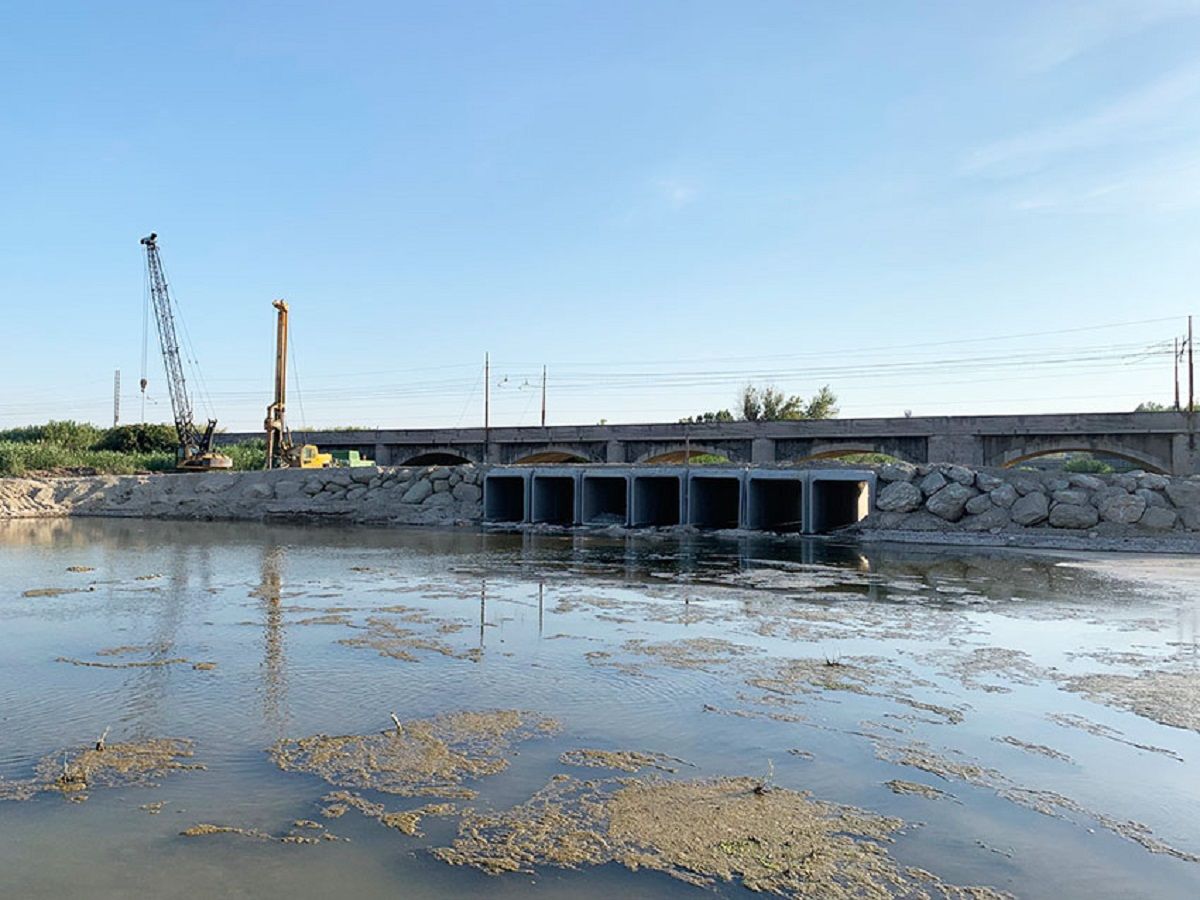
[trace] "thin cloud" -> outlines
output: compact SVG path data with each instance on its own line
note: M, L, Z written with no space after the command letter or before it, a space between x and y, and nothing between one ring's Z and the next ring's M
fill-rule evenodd
M1037 169L1059 155L1114 144L1147 139L1147 133L1156 127L1173 125L1170 116L1200 96L1200 64L1193 64L1172 72L1156 81L1128 93L1092 114L1044 128L1033 130L991 143L975 150L963 164L964 171L973 174L987 174L998 169Z
M699 189L695 184L678 178L661 178L654 181L653 186L659 197L673 209L681 209L693 203L699 197Z
M1054 68L1116 40L1132 36L1147 29L1172 22L1200 17L1200 0L1078 0L1065 4L1040 6L1013 50L1020 67L1026 71L1039 72Z

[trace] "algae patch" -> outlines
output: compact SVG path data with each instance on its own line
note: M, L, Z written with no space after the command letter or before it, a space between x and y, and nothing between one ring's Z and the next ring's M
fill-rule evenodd
M1069 679L1066 686L1069 691L1082 694L1089 699L1123 709L1164 725L1200 732L1200 671L1167 672L1149 671L1137 675L1093 674Z
M497 774L508 766L508 755L516 742L555 732L559 726L553 720L528 712L505 710L444 714L433 718L396 722L396 727L375 734L332 736L322 734L279 742L268 751L281 770L313 774L338 787L369 789L404 796L473 797L475 792L462 786L463 780Z
M42 792L57 792L74 801L85 800L89 789L134 786L156 787L157 780L173 772L203 770L204 766L190 761L193 756L192 741L168 738L112 743L107 743L103 736L91 746L70 749L44 756L37 764L33 778L16 781L0 781L0 800L28 800Z
M682 760L660 753L648 753L636 751L612 751L592 749L575 749L564 752L560 757L560 762L565 765L599 768L629 772L636 772L642 769L655 769L667 772L676 772L678 768L670 763L691 765Z
M765 786L759 779L745 777L687 781L619 779L586 782L559 775L529 800L511 810L493 814L467 813L453 845L432 851L448 864L472 866L492 874L532 870L539 865L574 867L617 862L632 870L650 869L698 886L737 881L752 890L797 897L820 898L882 897L898 895L987 898L1005 896L985 888L959 888L945 884L929 873L898 864L884 846L903 825L900 820L816 800L806 793Z
M347 791L335 791L324 796L321 801L326 804L321 813L327 818L339 818L352 808L369 818L374 818L386 827L393 828L411 836L420 836L419 825L424 817L444 817L454 815L458 808L452 803L431 803L410 810L396 811L388 811L383 804L370 801L359 794Z

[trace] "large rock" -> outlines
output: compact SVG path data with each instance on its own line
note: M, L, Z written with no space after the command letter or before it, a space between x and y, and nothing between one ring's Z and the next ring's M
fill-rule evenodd
M976 473L975 484L980 490L988 492L998 489L1005 483L1003 479L996 475L986 472L981 471Z
M1087 529L1096 525L1099 520L1099 514L1096 508L1088 504L1065 503L1059 502L1051 508L1048 517L1049 523L1052 527L1075 529Z
M1138 486L1138 476L1130 473L1125 473L1112 476L1111 483L1115 486L1120 487L1129 492L1135 491Z
M966 467L955 465L948 465L941 470L945 477L951 481L968 487L973 485L975 481L975 475L974 471Z
M1194 506L1180 507L1177 511L1179 518L1185 528L1190 531L1196 531L1200 530L1200 507Z
M931 472L922 479L920 483L920 489L926 497L931 496L946 486L947 482L946 478L937 470Z
M481 498L482 492L478 486L464 481L454 487L452 493L455 499L465 502L478 502Z
M971 488L958 482L954 482L947 485L929 497L926 503L926 507L930 512L947 521L954 522L958 521L963 515L967 502L975 496L976 492Z
M1078 473L1068 475L1068 481L1070 486L1090 491L1098 490L1104 487L1103 480L1093 475Z
M888 463L881 467L878 472L877 476L879 480L888 483L900 481L912 481L916 473L916 467L911 464L904 462Z
M915 485L906 481L895 481L880 490L877 496L876 505L879 510L886 512L895 512L906 513L915 511L922 505L924 498L920 489Z
M1178 514L1175 510L1161 507L1148 507L1139 522L1141 526L1155 530L1170 530L1174 528L1178 518Z
M1042 491L1043 487L1042 481L1036 473L1017 471L1012 474L1010 482L1019 494L1023 496Z
M1134 493L1146 502L1147 507L1154 507L1167 509L1170 508L1170 503L1164 494L1154 490L1142 487L1137 489Z
M244 491L243 496L248 499L254 499L258 500L265 499L271 499L274 495L274 491L272 485L264 481L251 483Z
M966 513L972 515L980 515L995 507L989 494L983 493L973 497L966 503L965 508Z
M1176 507L1195 507L1200 506L1200 483L1175 479L1168 484L1165 489L1167 495Z
M1049 500L1043 492L1030 492L1014 502L1011 509L1011 519L1019 525L1030 526L1042 522L1048 518L1049 510Z
M1157 474L1143 474L1137 478L1137 482L1139 489L1145 489L1155 491L1160 491L1165 489L1170 482L1170 479L1163 475Z
M1141 519L1146 509L1146 503L1144 499L1133 494L1123 493L1119 495L1112 495L1099 506L1099 514L1106 521L1122 524L1134 524Z
M1054 492L1052 498L1056 503L1072 505L1080 505L1087 504L1089 500L1089 495L1087 491L1079 489L1062 489Z
M1090 498L1090 502L1099 509L1113 499L1118 499L1122 497L1129 496L1129 492L1123 488L1118 486L1107 486L1093 493Z
M1011 507L1018 498L1017 489L1010 484L1003 484L991 491L989 495L994 505L1007 509Z
M433 494L433 490L432 483L426 479L421 479L412 484L401 498L401 502L407 504L417 504L421 503L428 497Z

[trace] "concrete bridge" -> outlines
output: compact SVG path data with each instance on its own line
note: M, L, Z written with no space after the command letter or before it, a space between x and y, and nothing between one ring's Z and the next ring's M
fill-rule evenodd
M740 464L791 465L861 453L882 453L910 462L950 462L976 467L1008 467L1052 452L1083 451L1122 458L1148 471L1178 475L1200 473L1194 417L1176 412L994 416L955 416L822 420L818 421L520 427L308 432L303 438L325 449L355 449L384 465L617 463L624 464L675 464L706 453ZM260 437L259 433L232 433L218 436L225 443Z

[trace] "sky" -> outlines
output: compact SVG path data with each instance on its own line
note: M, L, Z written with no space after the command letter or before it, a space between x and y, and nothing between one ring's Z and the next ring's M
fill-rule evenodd
M490 354L491 425L538 424L542 370L546 367L549 424L662 421L733 405L750 382L808 396L828 383L844 417L1126 410L1145 400L1172 402L1173 342L1200 307L1200 0L1049 2L623 2L202 2L153 5L0 1L0 427L64 418L112 424L114 370L121 370L121 421L140 421L146 265L138 239L154 230L196 366L189 381L198 411L232 430L260 429L272 382L275 297L291 303L294 360L288 410L292 426L426 427L482 424L484 354ZM144 417L153 422L172 418L154 332L150 333Z

